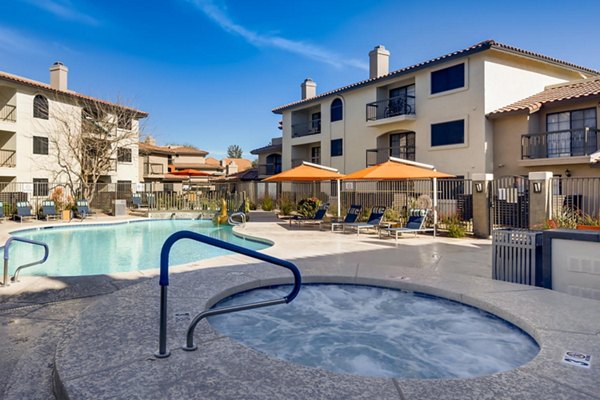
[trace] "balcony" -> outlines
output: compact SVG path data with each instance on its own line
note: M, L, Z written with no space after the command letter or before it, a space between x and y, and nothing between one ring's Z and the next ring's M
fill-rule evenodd
M582 162L586 162L592 154L599 151L598 140L598 129L586 128L582 129L575 129L522 135L521 140L521 160L546 160L551 159L560 163L559 159L569 157L580 157ZM578 159L570 159L569 162L578 162Z
M400 146L396 147L389 147L370 149L366 149L366 166L368 167L385 162L391 157L399 158L411 161L415 161L415 146Z
M292 125L292 137L294 138L298 137L302 137L321 133L321 119L314 119L309 122L305 123L298 123Z
M378 121L398 117L410 117L414 116L416 111L415 104L415 96L400 96L396 97L388 98L370 103L366 104L366 121L369 122ZM399 120L403 118L394 118Z
M164 164L160 163L144 163L143 166L143 173L145 177L147 176L151 176L164 175Z
M14 168L16 165L16 151L12 150L10 150L0 149L0 168Z
M258 167L258 172L259 176L269 176L274 175L280 173L282 169L281 164L259 164Z
M5 105L0 107L0 122L4 121L7 122L16 122L16 106L12 105L6 104Z

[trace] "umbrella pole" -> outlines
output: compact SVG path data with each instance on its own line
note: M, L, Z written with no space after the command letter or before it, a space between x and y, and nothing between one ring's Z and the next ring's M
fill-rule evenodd
M433 178L433 217L434 229L433 233L435 238L436 236L437 222L437 203L438 197L437 182L437 178Z
M338 218L341 217L341 180L338 179L337 182L337 216Z

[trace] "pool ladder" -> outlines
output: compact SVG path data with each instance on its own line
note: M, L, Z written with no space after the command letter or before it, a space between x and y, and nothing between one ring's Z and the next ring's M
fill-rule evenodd
M49 254L49 249L47 244L42 242L24 238L18 237L10 237L4 245L4 262L3 281L1 286L6 287L10 285L10 281L14 282L18 282L18 275L21 270L32 266L37 265L44 263L47 259ZM44 254L43 258L34 262L22 265L17 268L13 276L9 281L8 277L9 261L9 250L10 246L14 241L26 243L38 246L42 246L44 249Z
M246 214L242 212L236 212L229 215L228 219L228 223L233 226L244 225L246 222ZM241 218L239 219L241 220L236 220L237 217Z
M158 358L169 358L170 352L167 348L167 290L169 283L168 269L169 265L169 254L172 246L181 239L189 239L240 254L288 269L293 273L294 285L290 293L281 298L240 305L205 310L194 317L189 326L186 333L186 343L182 349L188 351L193 351L197 349L193 337L196 326L202 319L212 316L274 305L289 303L299 294L301 283L301 274L297 267L290 262L220 240L186 230L173 233L164 243L161 251L160 268L160 315L159 338L159 350L153 354Z

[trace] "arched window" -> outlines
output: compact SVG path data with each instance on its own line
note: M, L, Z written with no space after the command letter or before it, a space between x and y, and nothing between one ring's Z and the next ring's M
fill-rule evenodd
M337 98L331 103L331 122L338 121L343 119L343 104L341 99Z
M266 157L266 175L271 175L276 174L281 172L281 155L279 154L272 154Z
M49 106L48 99L41 95L36 95L34 99L33 108L33 114L34 118L48 119L49 113Z

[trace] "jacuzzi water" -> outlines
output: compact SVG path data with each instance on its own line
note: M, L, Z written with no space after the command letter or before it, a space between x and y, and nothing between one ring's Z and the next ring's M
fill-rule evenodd
M160 253L163 243L172 233L182 230L188 230L220 239L252 249L259 250L269 246L264 243L243 239L233 235L231 227L222 225L215 228L211 221L189 220L152 220L116 224L59 226L51 229L35 229L12 232L12 236L27 238L47 243L49 247L49 258L45 263L21 270L21 275L71 276L103 274L155 268L160 267ZM184 238L173 246L170 255L169 264L174 265L187 263L226 254L229 252ZM13 241L9 250L11 275L18 266L43 258L43 248Z
M532 338L515 326L484 311L455 302L427 295L375 287L348 285L319 284L303 286L297 298L292 303L212 317L209 322L219 331L254 349L283 360L342 373L365 376L427 379L442 378L464 378L485 375L512 369L529 361L538 353L539 348ZM238 294L223 300L214 307L240 304L284 296L290 291L289 285L259 289Z

